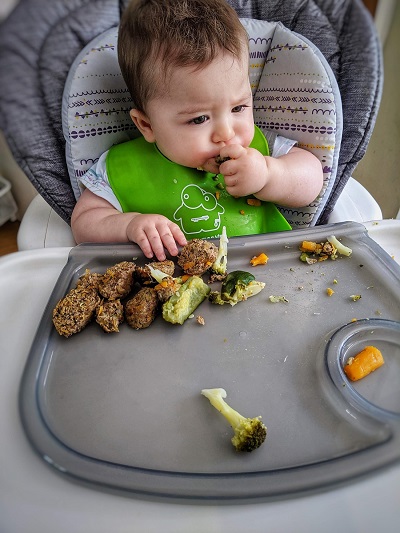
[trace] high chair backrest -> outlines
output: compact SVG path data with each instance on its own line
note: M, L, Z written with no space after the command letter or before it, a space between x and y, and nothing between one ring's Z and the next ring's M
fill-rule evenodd
M297 141L299 146L311 151L320 159L324 174L324 184L321 193L311 205L298 209L279 208L293 228L314 225L320 214L335 181L342 130L342 113L340 95L336 80L328 64L320 52L307 40L278 23L249 19L241 19L249 37L250 70L249 74L253 93L255 123L261 128L280 134ZM114 145L139 135L129 116L129 110L132 106L129 94L119 68L117 56L118 28L112 28L97 37L87 45L74 61L67 79L63 100L63 126L66 143L66 153L71 182L76 198L80 197L81 187L79 179L99 158L101 154Z
M65 152L66 143L62 129L61 102L68 74L75 59L85 46L105 31L117 26L127 0L22 0L0 29L0 69L3 77L0 86L0 123L15 159L42 196L64 220L69 221L76 199L69 176ZM240 17L282 23L278 30L296 32L305 43L314 43L309 48L320 52L329 64L338 84L342 101L343 115L342 139L337 159L336 176L328 180L326 171L323 200L304 214L310 224L319 224L325 222L343 188L358 162L364 154L374 125L382 88L382 67L380 47L373 23L361 0L301 0L249 0L228 0L236 10ZM282 134L290 138L297 134L293 125L302 112L300 108L305 102L295 107L283 98L283 105L265 95L263 105L270 108L266 126L277 131L283 126ZM326 131L316 133L316 122L308 122L312 135L326 136ZM276 52L280 53L279 46L292 45L278 38ZM335 175L335 161L333 157L330 175ZM302 77L304 87L311 77ZM335 150L340 145L335 132ZM128 104L128 102L118 102L115 94L115 104ZM331 140L321 138L321 144ZM330 118L327 113L319 118Z

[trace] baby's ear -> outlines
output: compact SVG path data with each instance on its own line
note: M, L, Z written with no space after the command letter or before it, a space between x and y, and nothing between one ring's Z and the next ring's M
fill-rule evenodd
M152 129L150 121L146 114L142 112L137 109L130 109L130 116L132 120L138 129L142 134L148 142L152 143L156 141L155 136Z

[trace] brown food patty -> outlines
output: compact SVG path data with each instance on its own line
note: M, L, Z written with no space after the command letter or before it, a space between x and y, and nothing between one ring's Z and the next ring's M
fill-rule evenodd
M133 262L124 261L108 268L99 283L99 291L102 297L113 300L127 296L130 292L134 283L133 276L136 266Z
M108 333L115 332L119 332L119 325L123 322L124 318L124 311L123 306L120 300L117 299L112 301L102 301L96 310L96 322L101 326L104 331Z
M136 295L125 304L125 315L127 323L134 329L143 329L148 327L155 319L158 307L158 297L154 288L146 287L140 290Z
M201 239L193 239L184 246L181 251L178 258L178 265L183 269L186 274L200 276L210 268L216 259L218 254L218 249L212 242Z
M60 335L67 337L79 332L89 323L94 313L96 308L100 302L100 298L96 290L92 288L78 287L73 289L63 298L58 302L53 311L53 322L56 329Z

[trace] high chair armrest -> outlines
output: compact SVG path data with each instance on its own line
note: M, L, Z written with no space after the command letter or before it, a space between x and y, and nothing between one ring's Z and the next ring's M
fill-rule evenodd
M349 221L359 222L361 223L373 220L383 220L383 215L379 205L370 193L357 181L354 178L350 177L339 197L329 218L327 223L333 223Z
M71 247L76 245L70 226L54 211L40 195L37 195L29 205L22 219L17 238L17 243L19 251L42 248L59 247Z

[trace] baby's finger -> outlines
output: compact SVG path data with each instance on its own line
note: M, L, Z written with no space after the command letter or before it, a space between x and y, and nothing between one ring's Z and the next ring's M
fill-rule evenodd
M165 249L166 249L171 256L175 256L178 255L178 249L174 238L169 230L168 231L161 234L161 240Z
M180 228L177 224L171 224L170 229L173 236L176 242L181 246L183 246L187 244L187 240L184 234Z
M230 160L239 158L242 155L246 152L245 148L238 144L234 144L232 145L228 145L223 147L221 150L219 158L221 166L223 164L224 164Z
M163 243L160 236L159 232L155 228L151 228L146 230L146 235L147 239L152 251L157 258L158 261L162 261L166 259L166 256Z
M143 253L146 257L150 259L154 257L153 251L145 233L141 232L139 236L135 237L134 243L135 242L140 247Z
M179 252L177 244L184 245L186 244L186 239L180 228L175 224L172 223L161 231L159 230L163 244L171 256L176 256Z

